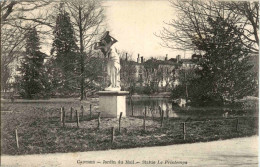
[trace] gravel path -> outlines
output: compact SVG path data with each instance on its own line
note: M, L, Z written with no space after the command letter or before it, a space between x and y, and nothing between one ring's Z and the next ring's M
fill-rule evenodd
M180 166L184 167L188 166L209 167L222 166L220 167L237 166L242 167L258 166L258 136L253 136L251 137L239 138L227 140L203 143L199 143L176 145L155 147L151 147L128 149L115 150L72 153L63 153L39 155L11 156L7 156L3 155L1 158L1 167L16 167L20 166L29 167L33 166L37 167L44 166L48 167L51 166L56 167L63 166L67 167L102 166L112 167L117 166L148 166L159 167L168 166L175 167ZM118 164L120 159L124 164Z

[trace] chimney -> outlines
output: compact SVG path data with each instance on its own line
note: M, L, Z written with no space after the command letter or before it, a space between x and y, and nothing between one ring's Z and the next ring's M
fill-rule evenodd
M138 63L140 63L140 56L138 52L137 64Z
M126 52L126 56L125 60L128 61L128 56Z
M143 60L143 55L141 58L141 63L145 62Z
M168 54L166 54L165 61L169 60L168 59Z

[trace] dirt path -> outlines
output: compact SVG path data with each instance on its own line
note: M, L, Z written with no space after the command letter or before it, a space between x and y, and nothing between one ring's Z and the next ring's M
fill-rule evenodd
M152 166L157 167L169 166L173 167L182 166L184 167L189 166L196 166L200 167L209 166L213 167L216 166L237 166L242 167L258 166L258 136L254 136L252 137L240 138L221 141L217 141L205 143L200 143L176 145L156 147L150 147L129 149L115 150L72 153L63 153L40 155L12 156L1 156L1 166L5 167L10 166L14 167L19 166L29 167L33 166L37 167L42 166L51 166L55 167L62 166L68 167L85 166L105 166L109 167L120 166ZM129 163L135 163L133 164L125 164L127 159ZM124 164L118 164L120 159Z

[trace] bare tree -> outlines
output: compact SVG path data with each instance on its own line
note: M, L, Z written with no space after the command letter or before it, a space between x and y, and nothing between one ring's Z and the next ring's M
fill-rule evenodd
M7 28L8 27L2 27L1 41L1 87L2 90L6 90L7 88L7 82L8 84L12 74L11 67L15 60L17 60L19 55L21 55L21 51L24 46L25 42L24 43L25 36L24 38L25 31L23 30L11 27Z
M81 100L83 99L84 95L84 89L88 86L85 82L85 80L87 80L94 74L86 73L85 70L87 62L89 62L91 57L93 56L92 47L94 42L100 35L103 31L102 30L102 24L104 19L103 10L101 6L100 1L92 0L77 0L73 1L64 1L65 7L70 14L72 18L72 22L75 30L76 36L79 42L80 60L80 88Z
M165 81L165 85L164 90L165 92L168 91L171 85L172 82L173 84L174 78L174 72L176 67L174 67L178 65L176 64L164 62L162 60L162 62L159 66L159 71L161 71L161 78L162 86Z
M4 90L6 89L6 86L10 79L12 74L10 67L18 57L20 55L25 43L24 41L25 39L24 35L27 29L33 26L38 26L43 24L47 25L49 24L43 20L47 19L43 13L39 13L33 14L33 12L45 6L49 5L52 2L48 0L36 1L17 1L5 0L0 2L1 16L1 75L1 89Z
M244 32L240 37L246 47L248 48L253 52L258 54L259 48L259 2L248 2L245 1L241 2L231 2L226 4L226 5L230 11L231 11L237 15L241 16L243 18L243 22L240 23L240 24L243 28Z
M120 72L120 78L121 86L125 89L131 89L134 85L136 72L136 70L137 72L135 64L136 65L132 58L132 53L131 53L124 51L119 51L120 59L120 63L121 67Z
M253 53L258 53L258 31L256 27L258 27L258 2L244 2L238 3L236 2L230 3L222 1L214 1L212 0L208 1L196 0L186 1L178 0L170 1L172 6L176 11L178 15L177 19L174 19L168 23L166 25L160 33L156 35L162 39L162 46L174 49L195 50L199 50L193 42L195 40L200 39L202 42L208 34L207 32L208 26L207 18L214 18L221 17L228 20L238 26L244 30L244 34L241 34L241 38L245 40L244 46L248 48Z
M0 2L1 12L1 23L4 24L8 23L12 20L22 19L35 21L37 22L41 22L38 17L37 19L32 17L28 18L23 14L26 12L30 12L45 6L49 5L52 1L49 0L33 1L24 0L18 1L5 0Z

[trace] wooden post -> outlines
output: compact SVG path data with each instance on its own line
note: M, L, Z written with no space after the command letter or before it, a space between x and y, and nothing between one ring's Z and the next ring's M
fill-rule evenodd
M167 109L166 112L167 116L167 120L169 120L169 109Z
M134 112L132 99L132 95L130 95L130 102L132 114L132 116L134 116Z
M63 106L62 109L63 107L62 112L63 110L62 115L62 122L64 128L65 126L65 111Z
M152 108L150 108L151 113L152 117L152 120L154 120L154 117Z
M15 134L17 147L19 150L19 141L17 129L15 129Z
M186 123L185 122L181 123L183 124L183 139L186 140Z
M83 119L84 109L82 104L81 106L81 115L83 121Z
M98 130L100 127L100 114L102 113L98 112Z
M143 122L143 126L145 132L146 129L146 117L147 111L147 107L145 107L144 117Z
M161 108L162 107L158 106L159 110L160 118L161 116Z
M120 112L119 123L119 133L121 133L121 122L122 112Z
M114 141L114 127L112 127L111 130L111 143L115 142Z
M60 117L61 123L62 125L63 119L63 107L61 107L60 113Z
M72 111L73 113L73 108L71 106L70 113L70 118L72 122L73 116Z
M237 117L236 122L236 130L238 133L239 129L239 119Z
M163 127L164 115L164 110L161 110L161 127Z
M78 129L79 127L79 115L77 111L78 110L75 110L76 114L76 120Z
M92 104L90 104L90 118L92 118L92 113L91 108L92 110Z

